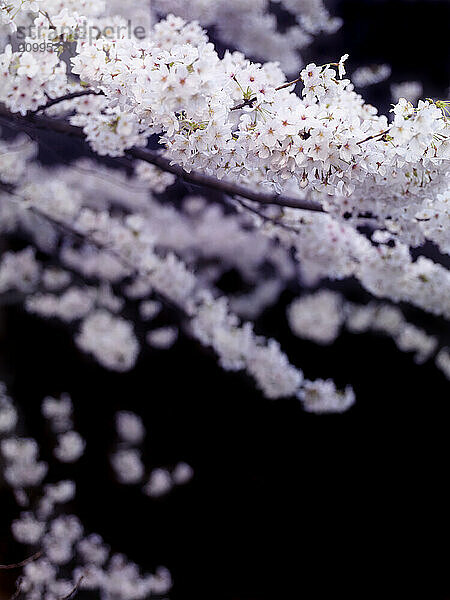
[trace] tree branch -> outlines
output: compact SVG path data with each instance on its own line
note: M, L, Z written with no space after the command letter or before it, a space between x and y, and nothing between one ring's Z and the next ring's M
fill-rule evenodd
M47 214L34 206L23 206L23 211L28 211L52 225L60 232L80 242L90 245L103 252L105 252L116 259L123 267L129 271L128 276L141 276L142 272L128 258L124 256L116 249L94 238L83 232L78 231L76 228ZM181 305L177 304L156 290L154 290L153 294L182 319L189 315ZM0 183L0 189L9 195L18 199L18 201L24 202L24 197L14 191L13 186ZM7 569L17 568L36 560L42 554L42 550L31 557L22 562L15 565L1 567Z
M73 589L67 595L60 599L61 600L71 600L76 594L77 593L84 578L83 574L78 580L75 585Z
M359 145L360 145L366 142L379 137L384 137L390 130L390 128L388 128L388 129L377 134L373 135L370 136L356 143Z
M286 230L297 234L301 233L301 230L290 225L282 221L280 217L273 218L267 215L262 211L250 205L244 200L237 196L233 201L237 203L240 208L244 211L250 212L255 215L263 221L272 225L274 225Z
M173 174L185 181L192 184L213 189L233 197L239 196L263 205L276 205L317 212L325 212L321 205L317 202L294 198L281 194L273 194L256 191L225 180L220 180L214 177L204 175L198 171L187 172L180 166L172 164L170 160L162 156L160 152L146 148L135 148L125 151L126 155L132 158L142 160L158 167L162 170ZM66 121L33 114L22 117L12 113L0 105L0 117L8 124L23 131L41 129L64 134L73 137L84 140L85 136L81 128L73 126Z
M30 563L35 561L42 556L43 552L41 550L24 560L20 562L12 564L4 565L0 565L0 570L10 570L24 567L25 566Z
M57 98L51 99L44 105L40 107L35 110L28 113L29 115L36 114L62 102L69 100L74 99L85 96L92 95L103 95L105 94L101 91L98 92L94 90L89 89L87 90L82 90L66 94L66 95Z
M241 109L248 106L252 107L255 101L256 101L256 97L251 97L253 98L249 98L245 99L239 104L235 106L230 109L232 111ZM289 87L296 84L297 83L302 79L300 75L298 78L292 81L288 82L285 83L275 88L275 92Z
M284 89L293 85L297 83L302 80L302 77L300 75L299 77L292 81L284 83L276 88L274 89L277 91Z
M246 99L239 104L234 106L230 109L231 111L243 109L245 107L250 106L248 107L253 107L254 102L256 101L256 97L252 97L254 98Z
M10 599L11 600L17 600L22 593L22 587L23 579L24 578L20 577L16 580L15 589L15 590L13 594Z

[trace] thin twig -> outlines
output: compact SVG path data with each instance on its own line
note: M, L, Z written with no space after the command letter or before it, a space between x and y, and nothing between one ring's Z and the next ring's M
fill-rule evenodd
M32 562L33 562L42 556L43 552L41 550L24 560L20 562L12 564L4 565L0 565L0 570L10 570L19 568L23 567Z
M22 592L22 588L23 578L21 575L16 581L16 584L15 591L11 597L10 600L17 600Z
M38 112L43 111L55 105L65 101L85 96L92 95L104 95L103 92L89 89L87 90L82 90L66 94L66 95L57 98L51 99L44 105L40 107L33 111L29 111L29 115L37 114Z
M251 206L244 200L238 197L233 200L241 206L244 211L247 211L252 213L264 221L271 224L286 230L297 234L301 233L301 230L293 226L283 222L281 218L272 218L267 215L262 211L256 208Z
M278 91L280 90L291 86L297 83L302 79L300 75L298 78L294 80L283 84L274 89L276 90L274 91Z
M53 30L56 30L56 28L51 19L47 11L39 10L39 13L45 17L46 17L49 23L49 28Z
M61 600L71 600L75 595L78 591L82 581L84 579L84 575L82 575L78 580L75 585L73 589L67 595L60 599Z
M256 101L256 97L252 97L254 98L246 99L242 102L239 104L235 106L230 109L231 111L238 110L242 109L248 106L251 107L253 107L254 102Z
M386 135L390 130L390 127L389 129L374 135L372 135L356 143L359 145L360 145L366 142L379 137L382 136Z
M253 97L254 98L245 99L244 101L237 105L231 108L232 111L237 110L244 108L248 106L252 107L257 98ZM299 77L293 81L287 82L275 88L275 91L278 91L284 89L293 85L299 82L303 78Z

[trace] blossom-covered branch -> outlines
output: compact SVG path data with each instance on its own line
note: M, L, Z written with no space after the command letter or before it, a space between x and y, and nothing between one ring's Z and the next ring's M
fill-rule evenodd
M303 397L302 387L303 379L302 372L291 365L275 340L267 340L254 334L249 323L241 325L235 315L229 313L226 300L222 298L215 299L207 290L202 290L194 275L188 272L184 264L173 255L162 258L156 254L152 241L139 219L129 219L123 222L115 218L104 218L86 209L72 216L73 221L56 219L41 209L37 203L29 204L22 197L23 209L32 211L40 217L47 220L64 232L82 239L99 250L116 258L125 268L126 276L134 275L147 279L160 297L190 320L189 330L200 342L216 350L223 368L230 370L246 370L256 378L260 387L268 397L275 398L298 394L299 398ZM112 340L112 347L116 347L117 357L115 367L120 370L136 359L136 345L130 340L130 357L124 358L125 346ZM354 400L353 391L349 388L342 394L333 387L326 392L335 398L335 404L346 406ZM99 332L91 331L88 335L93 343ZM9 190L9 194L20 200L20 194ZM87 346L92 352L97 353L97 341L93 347ZM99 352L98 359L105 361Z
M126 151L126 155L154 165L162 170L173 174L187 182L204 187L213 189L231 196L240 196L264 205L269 204L294 208L305 210L322 212L323 208L318 202L303 200L299 198L292 198L282 194L270 194L253 190L231 182L214 178L195 171L188 172L163 156L161 152L156 151L145 148L132 148ZM0 116L4 119L4 123L17 127L25 131L40 129L60 133L79 138L85 137L82 129L64 121L37 115L31 115L19 117L11 113L0 106ZM61 101L72 98L62 97ZM81 95L90 95L86 93Z

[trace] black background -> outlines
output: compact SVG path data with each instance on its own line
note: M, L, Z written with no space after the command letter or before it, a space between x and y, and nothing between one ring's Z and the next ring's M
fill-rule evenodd
M244 375L223 373L210 353L184 337L168 353L144 349L133 372L122 375L106 372L76 350L66 327L33 318L16 307L4 311L1 361L3 374L24 415L25 433L39 438L44 458L48 456L53 442L38 413L43 396L70 391L75 405L76 425L88 442L88 451L76 467L52 467L51 479L75 477L79 488L74 509L89 530L101 533L115 551L122 551L149 571L161 563L170 569L176 582L170 597L174 600L196 599L235 600L359 598L423 598L439 600L450 599L449 562L448 454L449 386L443 375L430 364L416 367L410 355L398 353L392 340L372 335L344 335L330 348L321 348L290 336L283 313L293 294L286 292L278 306L265 314L257 329L278 339L294 364L301 366L308 378L331 377L341 386L352 382L359 400L345 415L319 416L304 413L296 400L269 401L261 397ZM449 42L450 4L446 1L381 1L343 0L331 10L345 19L340 33L316 42L308 52L318 63L350 53L349 71L361 64L386 61L393 66L393 82L417 79L424 83L424 96L445 97L450 80ZM194 481L161 500L148 499L136 489L115 485L106 454L113 444L113 412L126 408L141 414L147 424L146 461L148 468L185 461L195 467ZM8 494L1 489L1 562L23 559L24 549L9 542L9 521L18 512ZM386 83L369 88L364 96L382 109L388 108ZM435 319L418 320L443 334L445 325ZM351 299L365 299L363 294L352 286Z

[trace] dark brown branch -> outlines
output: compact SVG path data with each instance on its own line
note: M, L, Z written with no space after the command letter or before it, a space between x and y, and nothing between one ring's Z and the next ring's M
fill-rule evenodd
M116 258L125 268L130 270L131 274L139 275L139 273L134 265L115 250L79 231L70 225L51 216L42 211L38 208L34 206L28 206L24 205L22 210L27 211L48 222L61 232L80 242L89 244L95 247L99 250L107 252ZM16 193L12 187L0 183L0 189L10 195L16 198L21 202L25 202L24 197ZM4 568L14 568L23 566L21 562L16 565L3 567ZM32 557L26 561L31 561Z
M284 222L281 217L275 217L273 218L267 215L261 210L249 205L246 201L238 197L233 200L243 209L241 210L247 211L255 215L263 221L272 225L274 225L286 230L297 234L301 233L300 229L294 227Z
M235 106L230 109L231 111L238 110L242 109L248 106L251 107L252 107L256 100L256 97L252 97L254 98L246 99L244 101L239 104Z
M57 98L51 99L44 105L38 108L34 111L31 111L27 114L31 115L36 114L41 111L44 111L49 108L62 102L69 100L74 99L85 96L92 95L105 95L100 91L98 92L94 90L89 89L87 90L82 90L66 94L66 95Z
M242 109L248 106L252 107L256 100L256 96L252 98L246 99L244 101L237 105L231 108L232 111ZM278 90L284 89L293 85L300 81L301 81L302 77L298 77L298 78L292 81L284 83L276 88L275 87L275 91L280 91Z
M276 205L318 212L324 212L322 206L317 202L289 197L282 194L271 194L256 191L225 180L220 180L196 171L187 172L180 166L173 164L159 152L151 149L134 147L125 152L127 156L147 162L156 166L162 170L173 174L186 182L200 186L214 189L230 196L239 196L263 205ZM81 139L86 138L81 128L70 125L67 121L55 119L44 116L33 114L23 117L18 116L10 112L0 105L0 115L7 123L23 131L41 129L52 131Z
M59 600L71 600L79 590L81 583L84 578L84 575L82 575L75 584L72 590L65 596ZM15 591L9 600L17 600L22 592L23 577L21 575L16 581L15 587ZM37 558L42 555L42 551L20 563L14 565L0 566L0 568L18 568L22 567L31 562Z
M84 578L83 574L78 580L75 585L73 589L67 595L60 599L61 600L70 600L75 596L78 591L82 581Z
M47 11L39 10L39 13L47 18L47 19L49 23L49 28L53 30L56 30L56 28L51 19Z
M23 579L24 578L20 577L16 580L15 589L15 590L13 594L10 599L11 600L17 600L21 594L22 592L22 587Z
M4 565L0 565L0 570L9 570L21 568L25 566L30 563L35 561L42 556L43 552L41 550L24 560L20 562L12 564Z
M274 89L277 91L291 86L299 82L302 79L299 75L299 77L292 81L284 83L276 88Z
M220 180L210 176L206 176L197 171L186 172L182 167L171 164L171 161L165 158L159 153L153 152L147 149L135 148L127 153L133 157L153 164L157 166L162 170L169 172L189 183L204 187L211 188L233 197L238 196L248 199L263 205L276 205L306 210L316 212L324 212L322 206L317 202L289 197L281 194L271 194L254 191L250 189L225 180Z
M356 143L359 145L376 138L385 136L389 131L391 129L388 129L384 131L374 135L372 135Z

